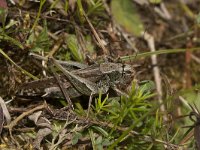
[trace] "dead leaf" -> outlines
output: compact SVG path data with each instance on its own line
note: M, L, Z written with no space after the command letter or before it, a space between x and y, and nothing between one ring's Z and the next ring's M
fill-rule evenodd
M34 148L39 149L40 149L40 146L42 141L47 135L51 134L52 130L51 128L51 124L48 119L47 119L44 117L42 117L42 111L37 111L39 112L36 112L32 114L28 117L30 120L34 121L35 125L38 127L40 127L39 132L38 130L37 135L34 141L33 146Z
M3 114L6 120L6 124L10 124L11 120L11 117L6 105L4 100L0 97L0 107L2 108Z
M36 138L33 144L33 147L37 149L42 149L40 147L41 143L44 138L45 137L51 133L53 131L51 129L47 128L43 128L39 130L37 134Z
M43 111L39 111L34 113L28 117L30 120L34 121L35 125L37 125L37 127L46 127L51 128L51 124L49 120L44 117L41 116L42 112Z

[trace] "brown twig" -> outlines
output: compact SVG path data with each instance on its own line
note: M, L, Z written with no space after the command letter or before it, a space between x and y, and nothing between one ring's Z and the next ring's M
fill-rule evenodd
M158 95L158 100L159 104L161 104L160 110L163 112L165 112L165 107L163 103L162 97L163 95L161 81L160 71L158 66L157 65L157 56L155 55L152 55L151 57L153 67L154 66L153 70L155 82L156 84L156 88ZM151 51L154 52L155 50L155 46L154 37L150 34L146 32L144 34L144 39L146 40ZM163 118L165 122L167 119L167 118L164 114Z
M43 109L47 107L46 104L46 103L43 104L38 106L34 108L23 113L10 123L9 125L3 127L8 129L12 140L16 143L17 143L15 139L14 139L12 135L12 131L13 127L17 125L17 123L25 117L31 114L36 111Z
M184 75L185 81L185 88L191 88L192 85L191 76L190 64L191 60L191 53L192 53L190 49L191 48L193 47L192 41L189 41L187 44L187 48L185 54L185 71Z
M99 36L96 30L95 29L87 16L83 10L83 14L86 19L86 20L88 23L95 37L99 44L99 45L102 49L104 54L108 54L108 51L104 45L101 38Z
M63 38L64 40L63 36L59 38L56 42L53 47L50 51L46 57L53 57L54 54L58 51L61 46L63 42Z

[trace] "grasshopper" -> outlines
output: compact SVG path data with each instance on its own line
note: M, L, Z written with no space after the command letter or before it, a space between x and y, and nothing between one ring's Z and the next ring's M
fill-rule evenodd
M64 89L68 94L70 98L74 98L79 97L82 95L90 96L90 102L92 98L92 97L97 95L101 92L102 94L106 94L110 88L114 89L117 93L118 94L124 94L124 93L117 89L116 85L119 84L125 84L131 80L133 75L134 75L134 71L131 65L119 63L115 63L107 62L99 64L93 64L93 65L70 71L69 71L60 64L58 60L51 58L50 60L53 65L61 70L63 74L59 76L60 80L63 85ZM43 79L36 81L34 81L26 83L21 86L21 91L25 91L33 89L35 89L37 94L42 92L43 93L43 97L48 97L53 95L58 97L62 96L61 91L54 77L50 77L48 78ZM25 93L21 92L21 96ZM26 94L29 95L31 94Z

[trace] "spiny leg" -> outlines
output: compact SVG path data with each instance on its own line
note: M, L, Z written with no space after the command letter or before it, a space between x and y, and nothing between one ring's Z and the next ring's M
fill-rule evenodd
M90 109L92 101L93 95L93 94L92 92L89 98L88 106L86 118L90 117L89 116Z
M75 89L84 95L90 96L91 92L97 94L98 92L97 84L91 81L84 78L78 76L70 72L64 68L58 63L57 63L55 59L51 58L50 59L55 66L60 69L67 79Z
M122 95L128 97L129 97L129 95L117 88L116 85L112 85L112 87L111 87L117 94L117 95L121 96Z
M73 104L70 98L68 93L66 91L64 87L62 82L61 82L60 78L56 72L54 70L52 66L49 68L51 69L55 79L56 79L56 80L61 91L63 95L67 101L70 109L74 110Z

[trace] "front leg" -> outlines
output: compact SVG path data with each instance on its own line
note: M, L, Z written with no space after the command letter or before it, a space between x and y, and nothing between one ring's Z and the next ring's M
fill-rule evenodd
M118 96L122 96L122 95L128 98L129 96L129 95L117 88L115 84L114 83L111 87L117 94Z
M67 101L70 108L70 109L74 110L73 103L72 103L69 95L66 91L63 85L63 84L60 79L57 73L53 71L53 70L52 66L51 69L53 73L55 79L56 79L62 93Z
M89 116L90 109L92 101L93 95L93 93L91 93L88 104L88 106L86 118L90 117Z

